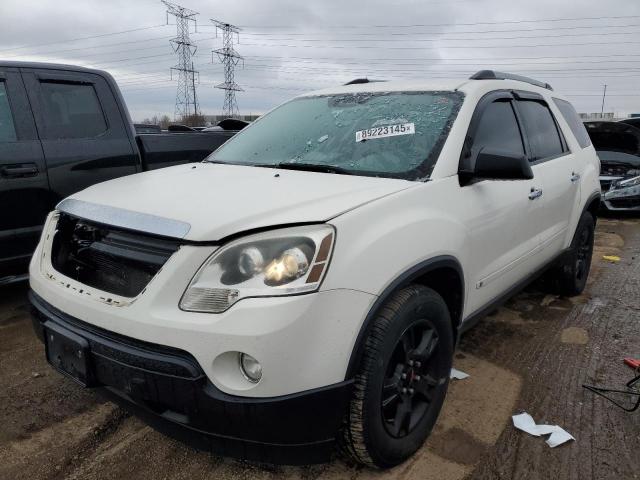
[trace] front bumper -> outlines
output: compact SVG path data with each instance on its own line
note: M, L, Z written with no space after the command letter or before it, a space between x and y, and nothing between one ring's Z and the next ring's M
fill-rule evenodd
M194 357L183 350L142 341L116 334L78 320L58 310L32 291L29 296L33 307L33 324L37 335L44 341L46 332L53 329L86 340L91 381L89 386L99 387L113 398L163 432L203 449L228 456L272 463L301 464L324 462L330 456L350 398L352 380L313 390L271 398L250 398L225 394L211 383Z
M636 185L630 187L613 189L605 192L603 198L603 203L608 210L615 211L636 211L640 210L640 185Z

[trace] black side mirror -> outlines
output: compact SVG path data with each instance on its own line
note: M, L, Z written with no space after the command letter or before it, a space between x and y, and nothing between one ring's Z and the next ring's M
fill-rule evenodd
M473 167L472 171L466 170L459 172L462 179L467 181L473 179L492 179L515 180L522 180L533 179L533 172L526 156L493 149L481 149L475 156L475 161L472 163Z

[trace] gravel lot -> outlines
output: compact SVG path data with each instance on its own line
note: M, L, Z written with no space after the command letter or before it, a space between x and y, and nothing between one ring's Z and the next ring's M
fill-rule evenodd
M538 285L532 286L485 319L464 337L453 364L472 376L452 384L441 417L427 445L410 461L388 472L380 473L351 466L338 459L328 464L306 467L258 466L230 460L195 451L160 434L108 402L55 373L45 362L43 347L31 332L25 284L0 289L0 479L184 479L243 479L247 478L362 479L368 478L413 479L632 479L640 479L640 412L625 413L580 387L584 383L622 386L633 374L620 360L625 356L640 357L640 219L599 219L592 273L587 290L581 297L565 299L543 293ZM551 450L542 439L529 436L512 428L510 415L526 410L539 423L558 424L575 436L576 441ZM602 255L619 255L620 262L603 261Z

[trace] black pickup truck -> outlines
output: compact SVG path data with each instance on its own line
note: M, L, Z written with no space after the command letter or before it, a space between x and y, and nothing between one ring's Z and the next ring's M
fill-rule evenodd
M0 61L0 284L24 278L30 256L36 245L46 216L62 198L96 183L134 173L182 163L200 161L237 132L222 129L210 132L136 134L123 98L114 79L106 72L72 66L40 63Z

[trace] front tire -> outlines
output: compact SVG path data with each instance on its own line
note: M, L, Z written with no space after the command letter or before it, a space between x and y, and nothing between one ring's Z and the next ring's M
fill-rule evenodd
M403 462L420 448L432 430L442 406L447 390L452 362L454 340L451 321L448 309L442 297L430 288L418 285L412 285L395 293L377 314L365 340L364 350L355 379L354 390L343 435L343 444L348 454L359 463L378 468L388 468Z
M562 260L559 265L550 272L551 277L559 294L566 296L574 296L579 295L584 291L589 273L591 264L594 241L595 222L593 217L589 212L585 212L580 219L569 250Z

